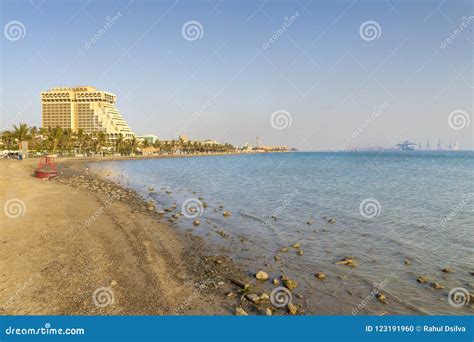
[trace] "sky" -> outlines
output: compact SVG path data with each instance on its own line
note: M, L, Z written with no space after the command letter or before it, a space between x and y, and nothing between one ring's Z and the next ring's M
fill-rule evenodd
M117 95L116 106L136 134L156 134L162 140L175 138L181 133L192 139L214 139L240 146L247 142L254 145L257 137L265 145L286 145L303 150L330 149L371 146L390 147L404 139L425 145L428 138L432 146L457 142L461 149L473 149L473 41L474 13L471 1L430 1L424 0L388 1L318 1L299 0L277 1L161 1L123 0L117 1L1 0L1 128L6 129L19 121L41 126L41 109L40 92L58 86L90 85Z

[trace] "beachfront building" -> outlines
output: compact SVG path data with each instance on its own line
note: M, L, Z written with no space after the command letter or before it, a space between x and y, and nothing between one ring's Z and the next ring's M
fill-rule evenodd
M80 128L87 134L91 134L102 131L107 134L108 138L113 139L117 137L121 134L125 140L135 136L132 131L115 106L116 99L116 95L108 92L98 90L94 87L90 86L78 86L76 87L63 87L53 88L45 92L41 92L42 106L42 128L51 128L60 127L64 129L70 129L76 133Z
M147 141L152 144L154 144L158 139L159 138L155 135L151 134L146 134L148 135L143 135L135 137L140 141L143 141L141 142Z

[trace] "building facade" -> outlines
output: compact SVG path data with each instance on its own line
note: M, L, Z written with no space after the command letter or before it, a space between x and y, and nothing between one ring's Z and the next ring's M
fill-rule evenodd
M98 90L94 87L90 86L79 86L71 88L67 87L53 88L47 91L41 93L42 105L42 128L49 128L60 127L64 129L70 129L76 132L81 128L86 134L90 134L101 131L107 134L109 138L115 138L121 134L125 139L133 137L134 134L126 122L115 107L116 97L113 93Z

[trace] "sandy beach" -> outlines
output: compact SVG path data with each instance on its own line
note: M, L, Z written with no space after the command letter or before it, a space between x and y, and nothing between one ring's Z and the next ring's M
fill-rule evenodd
M161 219L158 213L147 210L143 201L130 191L97 179L83 170L86 159L58 161L58 169L60 173L56 180L45 181L34 178L31 174L38 161L32 160L21 161L7 160L0 161L2 171L0 175L1 201L3 208L1 219L0 280L0 313L4 315L34 315L149 314L153 315L184 314L224 315L233 314L239 303L235 296L227 296L228 292L237 291L235 284L229 281L230 277L246 278L244 274L224 257L213 255L202 240L174 230ZM111 200L105 192L110 191L124 195ZM68 181L71 176L75 182Z

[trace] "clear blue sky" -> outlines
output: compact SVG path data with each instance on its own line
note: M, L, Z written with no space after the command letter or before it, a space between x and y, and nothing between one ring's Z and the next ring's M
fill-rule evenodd
M473 95L472 62L473 20L442 49L440 45L474 14L471 1L310 1L306 0L290 1L57 1L44 0L2 1L2 32L10 21L20 21L24 26L24 38L9 41L4 31L1 40L1 127L6 128L19 120L34 125L41 125L40 91L56 86L92 85L117 94L117 106L133 130L138 134L153 133L164 139L175 137L180 130L193 139L213 138L239 145L247 141L254 144L257 135L264 144L285 144L303 149L374 145L389 146L406 139L425 144L429 137L433 146L440 137L443 143L458 141L462 148L473 149L472 99ZM461 130L453 130L448 123L448 115L455 110L464 110L472 123ZM274 129L269 120L275 110L285 110L291 114L292 125L282 130ZM189 21L197 21L203 26L202 38L190 41L183 38L182 25ZM365 21L375 21L381 28L375 40L362 40L359 28ZM298 15L266 50L262 45L297 11ZM374 108L388 103L366 127L360 126L371 116ZM109 18L121 14L105 33L99 34ZM355 137L353 132L362 127L362 132ZM90 42L96 34L100 36L94 43Z

